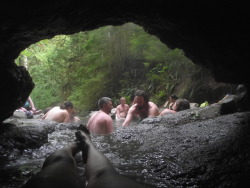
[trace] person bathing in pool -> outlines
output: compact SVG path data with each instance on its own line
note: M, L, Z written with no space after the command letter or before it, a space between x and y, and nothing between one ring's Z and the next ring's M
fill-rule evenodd
M111 116L108 114L110 114L113 107L112 102L112 100L108 97L103 97L98 100L99 111L95 112L89 119L86 126L92 134L100 135L104 135L111 134L113 131L113 122Z
M105 157L103 153L97 150L90 138L89 132L83 125L83 131L77 131L75 134L78 141L69 145L62 149L57 150L48 156L45 161L40 172L35 176L33 177L22 186L22 188L85 188L83 187L90 188L142 188L143 186L128 178L123 176L119 175L109 160ZM84 164L86 164L86 170L87 186L85 181L81 178L77 172L76 162L74 156L82 150L82 156Z
M127 115L129 109L129 105L125 103L127 102L126 101L125 97L121 97L120 100L120 106L119 104L116 108L116 120L120 121L124 121Z
M154 117L159 115L159 110L156 104L152 102L149 101L149 97L145 91L141 90L137 90L135 93L134 102L132 103L134 103L129 109L126 117L124 122L123 122L122 126L129 126L130 122L134 119L136 118L140 118L141 120L148 117Z

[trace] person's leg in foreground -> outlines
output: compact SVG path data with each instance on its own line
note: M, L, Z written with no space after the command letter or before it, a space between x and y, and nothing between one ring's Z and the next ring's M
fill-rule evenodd
M75 134L79 142L71 144L65 148L57 150L48 156L43 164L41 171L21 187L24 188L85 188L85 181L80 176L77 171L76 161L74 157L78 152L82 151L82 156L84 164L86 164L86 168L87 188L139 188L143 187L132 180L128 178L122 176L118 174L113 166L103 153L97 150L90 138L88 129L83 126L79 128L83 131L77 131Z
M97 150L93 143L90 139L89 135L82 132L82 131L78 131L74 134L76 134L77 140L81 143L83 150L83 159L85 163L86 161L86 175L88 183L87 184L86 188L138 188L144 187L143 186L130 179L126 177L124 177L118 174L113 166L109 160L105 157L103 153Z
M43 164L41 171L35 176L30 179L27 183L23 185L23 188L67 188L65 187L74 188L84 188L85 186L85 182L79 175L77 171L76 163L74 157L77 153L81 151L81 147L80 147L79 143L74 143L62 149L57 150L48 156Z

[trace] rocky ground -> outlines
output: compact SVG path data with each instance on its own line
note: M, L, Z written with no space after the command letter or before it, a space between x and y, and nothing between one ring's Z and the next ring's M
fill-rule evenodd
M243 187L250 186L250 124L250 112L240 112L224 115L220 115L220 106L215 105L203 108L192 109L160 117L145 119L135 126L123 127L118 126L112 135L108 136L92 136L92 140L97 146L112 162L119 173L132 178L148 187ZM2 166L8 162L10 154L15 150L21 151L29 148L34 149L39 147L48 141L47 135L52 132L59 126L61 130L68 129L76 130L79 124L60 124L38 119L24 119L10 118L4 122L1 126L0 142ZM1 176L1 185L8 181L9 176ZM2 169L1 174L6 173Z

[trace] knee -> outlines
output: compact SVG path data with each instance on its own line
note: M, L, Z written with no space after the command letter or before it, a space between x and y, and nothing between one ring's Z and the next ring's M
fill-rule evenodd
M44 168L50 165L53 165L57 163L63 163L71 165L75 165L74 166L76 165L75 159L73 158L74 157L63 153L55 153L46 158L45 162L44 163L42 168Z

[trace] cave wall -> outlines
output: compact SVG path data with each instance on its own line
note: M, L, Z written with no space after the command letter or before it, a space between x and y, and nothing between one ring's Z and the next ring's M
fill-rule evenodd
M32 44L46 38L51 38L56 35L61 34L72 34L81 31L91 30L106 25L120 25L130 21L144 27L146 31L158 37L170 48L178 48L183 49L187 57L197 64L209 68L212 72L216 81L221 82L237 84L243 83L249 91L248 71L248 67L250 56L249 50L250 36L250 30L247 26L249 14L249 2L245 1L237 3L226 1L215 2L207 1L184 1L153 0L145 1L123 0L119 1L109 0L82 0L72 1L68 0L62 1L31 1L4 1L0 7L0 82L2 107L0 110L0 122L12 115L15 109L19 107L24 103L31 92L34 86L32 79L27 71L21 67L17 67L14 63L20 52Z

